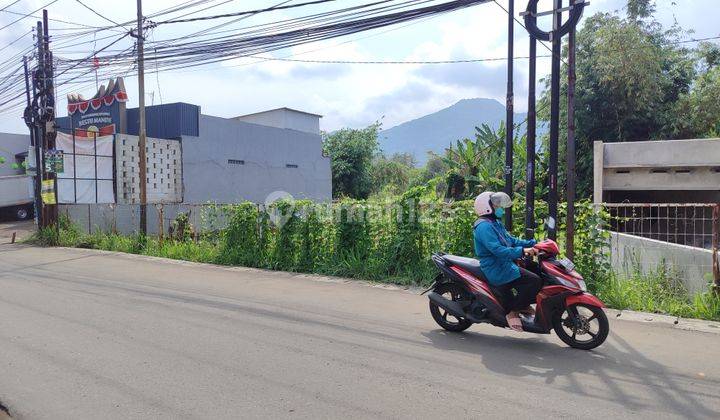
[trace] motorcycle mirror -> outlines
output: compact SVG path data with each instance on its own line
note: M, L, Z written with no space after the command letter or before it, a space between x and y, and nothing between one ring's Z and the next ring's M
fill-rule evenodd
M547 229L555 229L555 219L552 217L548 217L545 222L545 225Z

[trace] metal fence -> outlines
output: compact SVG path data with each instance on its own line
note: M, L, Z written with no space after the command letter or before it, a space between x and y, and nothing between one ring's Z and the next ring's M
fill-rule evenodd
M631 203L607 203L603 205L610 214L610 230L617 232L678 244L707 249L717 248L717 241L719 226L718 210L720 204L682 204L648 203L643 204Z
M627 274L641 272L646 273L660 269L683 284L691 291L701 291L711 280L720 285L720 269L718 261L718 248L720 240L720 204L704 203L675 204L671 203L604 203L603 206L609 215L609 229L612 233L611 248L611 256L615 270Z

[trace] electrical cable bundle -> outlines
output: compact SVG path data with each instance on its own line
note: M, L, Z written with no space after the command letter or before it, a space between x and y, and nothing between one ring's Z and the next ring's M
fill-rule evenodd
M146 68L156 72L190 68L279 50L308 43L331 39L426 18L487 2L492 0L454 0L442 2L438 0L380 0L273 22L237 28L230 26L244 19L261 13L333 2L337 0L307 0L292 5L290 0L282 1L268 8L218 15L186 18L192 14L233 1L228 0L206 7L210 0L185 1L177 6L147 16L145 23L146 33L162 25L183 24L201 21L233 18L230 21L179 37L144 43ZM86 29L52 36L51 50L54 54L54 72L58 97L64 94L69 85L94 84L97 77L102 79L120 74L136 74L136 45L111 50L132 34L118 30L134 22L116 22L109 19L114 25ZM24 106L24 78L22 66L4 71L0 66L0 114L14 112ZM105 46L79 58L62 58L65 49L110 40ZM204 5L205 8L163 20L153 21L157 17ZM15 60L32 51L31 47L22 51ZM101 70L92 67L92 62L101 62ZM84 7L96 13L86 2L78 1ZM96 35L106 31L111 33L100 37ZM93 40L78 41L93 35Z
M408 8L406 6L432 2L429 0L417 0L403 1L397 4L391 0L385 0L358 6L289 20L254 26L222 35L200 40L183 37L146 44L145 60L157 69L168 70L198 66L265 53L300 45L339 37L402 23L456 10L489 1L487 0L457 0L416 8ZM96 56L106 66L121 65L133 62L136 58L134 53L127 52ZM89 60L88 58L72 59L57 58L58 74L66 74L75 63ZM406 9L397 11L400 7Z

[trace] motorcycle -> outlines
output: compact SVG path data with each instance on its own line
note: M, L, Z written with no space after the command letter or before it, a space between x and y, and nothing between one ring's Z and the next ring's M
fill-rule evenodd
M538 252L536 261L531 258L518 261L520 265L536 273L543 280L543 285L536 298L535 316L521 316L522 329L528 333L549 334L552 329L563 342L574 348L589 350L601 345L609 334L609 325L602 301L588 292L584 279L575 269L574 265L569 259L558 259L559 251L557 243L551 240L546 240L534 245ZM436 252L431 258L441 272L430 287L423 294L428 293L430 312L434 320L447 331L462 332L475 323L488 323L498 327L507 328L506 312L502 302L502 294L487 281L477 259L457 256Z

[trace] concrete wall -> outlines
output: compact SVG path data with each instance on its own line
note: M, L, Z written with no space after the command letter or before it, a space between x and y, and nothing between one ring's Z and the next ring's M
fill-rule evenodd
M242 121L260 125L286 129L296 130L313 134L320 134L319 123L321 116L314 114L308 113L287 108L282 108L241 116L235 117L234 120Z
M0 133L0 157L5 158L5 164L0 165L0 176L17 175L25 172L22 170L17 170L12 168L12 164L16 163L15 156L17 153L27 152L30 145L30 136L28 135L13 134L7 133Z
M288 192L297 199L306 198L318 201L330 201L332 196L330 159L322 155L322 141L319 135L292 130L258 125L236 120L200 115L200 137L182 136L184 199L184 203L204 203L209 201L221 203L235 203L247 200L263 204L270 193L278 191Z
M140 230L140 205L90 204L60 204L60 214L65 214L85 233L100 231L105 232L115 232L126 235L137 234ZM147 205L147 222L148 234L157 235L160 230L160 208L162 208L162 224L164 233L168 233L170 227L179 213L188 213L191 225L197 230L205 232L222 228L226 226L225 216L220 212L214 211L210 206L178 204L163 204L161 205ZM214 216L210 216L211 211Z
M720 139L694 139L692 140L667 140L613 143L594 142L594 199L596 203L607 201L604 193L611 191L703 191L716 198L720 189ZM629 202L640 202L631 198ZM701 199L702 203L710 199ZM678 199L671 202L680 202Z
M689 140L667 140L631 142L604 143L604 168L612 168L655 167L693 167L708 166L712 167L720 165L720 139L693 139Z
M613 269L621 275L630 276L638 270L643 273L648 273L656 270L664 264L670 271L672 277L682 282L690 293L702 292L707 290L708 283L712 281L712 251L704 249L670 243L619 233L611 232L611 258Z
M716 168L706 167L669 169L638 168L626 169L611 169L605 168L603 176L604 180L603 187L605 191L631 190L636 191L647 190L660 191L717 191L720 187L720 172Z

